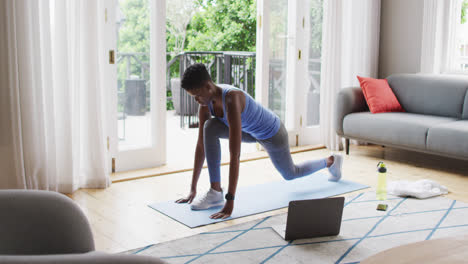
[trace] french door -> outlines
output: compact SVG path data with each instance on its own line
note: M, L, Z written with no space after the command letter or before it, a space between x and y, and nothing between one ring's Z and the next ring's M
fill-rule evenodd
M319 113L320 97L320 75L322 8L323 0L259 0L257 8L257 66L256 99L266 106L278 115L288 130L290 146L321 144Z
M111 65L108 75L110 79L109 83L111 107L109 111L109 123L111 134L107 142L113 158L112 164L113 171L125 171L159 166L165 163L166 156L166 101L165 74L166 68L165 1L149 0L106 0L106 14L108 33L105 37L109 51L109 61ZM137 18L133 15L136 9L140 10ZM134 32L138 26L138 35Z
M111 95L112 106L109 110L111 133L109 140L109 147L113 157L115 171L121 171L153 167L164 164L166 157L166 99L165 76L166 64L165 9L166 1L148 0L105 0L108 32L106 39L110 62L109 72ZM257 43L256 99L276 113L288 129L291 145L303 145L320 143L319 105L320 101L320 58L321 32L321 12L322 0L258 0ZM124 40L128 42L132 35L124 28L131 24L131 17L124 11L130 2L135 7L144 7L147 13L138 19L138 26L147 24L148 41L142 45L122 45ZM139 46L139 49L132 50L132 46Z

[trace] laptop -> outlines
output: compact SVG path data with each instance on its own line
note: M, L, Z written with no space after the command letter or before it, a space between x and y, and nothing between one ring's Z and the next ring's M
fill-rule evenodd
M340 230L344 205L344 197L336 197L330 198L290 201L289 205L286 225L272 226L275 231L286 240L294 240L298 239L319 237L326 236L334 236L339 234Z

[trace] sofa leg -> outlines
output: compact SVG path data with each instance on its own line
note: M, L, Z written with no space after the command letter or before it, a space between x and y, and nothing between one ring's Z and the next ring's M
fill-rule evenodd
M349 145L350 141L347 137L345 140L346 155L349 155Z

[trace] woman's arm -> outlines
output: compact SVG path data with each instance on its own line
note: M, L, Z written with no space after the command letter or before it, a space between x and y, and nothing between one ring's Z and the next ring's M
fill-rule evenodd
M226 96L226 109L227 119L229 126L229 146L230 154L229 177L228 193L235 195L239 174L239 164L241 148L242 134L241 114L245 104L245 95L240 91L231 91ZM234 200L228 200L221 211L211 216L211 218L226 218L231 215L234 207Z
M199 106L199 130L197 143L195 153L194 166L191 185L189 194L187 198L182 198L176 201L178 203L187 203L185 202L191 203L196 196L196 192L198 180L205 160L204 145L203 135L204 127L204 123L210 118L210 114L209 110L207 106Z

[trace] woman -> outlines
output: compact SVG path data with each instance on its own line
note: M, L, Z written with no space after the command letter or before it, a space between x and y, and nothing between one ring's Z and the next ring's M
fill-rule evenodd
M331 175L328 181L339 181L341 177L342 155L333 155L323 159L310 161L295 165L292 160L290 152L287 132L280 120L272 111L263 107L249 95L241 90L229 85L214 84L204 64L194 64L187 68L182 78L181 85L200 105L199 110L199 132L195 155L195 160L190 193L186 198L178 199L176 203L192 203L196 195L197 184L206 155L210 179L211 187L205 196L191 205L192 210L203 210L224 205L221 211L209 217L215 219L229 217L232 213L239 172L239 162L241 146L241 142L259 142L268 153L275 167L286 180L291 180L311 174L321 169L328 168ZM220 138L228 138L230 153L229 181L228 192L224 198L220 182L220 163L221 157Z

